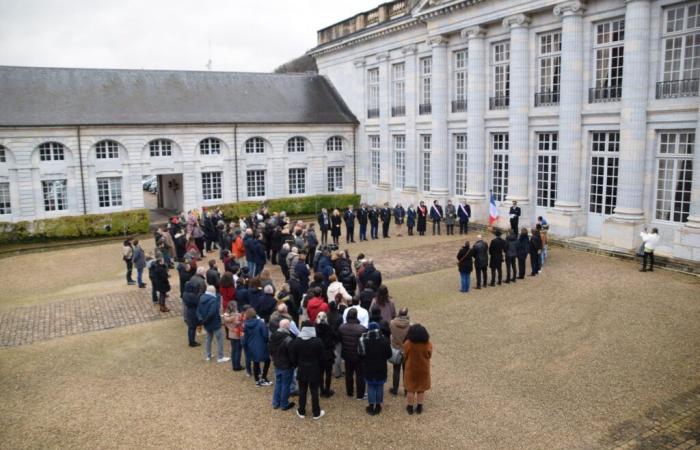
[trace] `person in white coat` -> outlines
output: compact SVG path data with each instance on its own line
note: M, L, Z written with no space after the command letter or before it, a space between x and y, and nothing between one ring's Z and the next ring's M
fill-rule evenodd
M641 272L653 271L654 265L654 252L660 240L657 227L652 229L651 233L648 233L646 227L643 232L640 233L643 243L644 248ZM649 269L646 268L648 259L650 262Z
M330 283L327 289L327 297L329 301L335 300L338 305L342 303L347 305L352 299L352 297L347 291L341 282L337 281L337 275L333 274L329 276L329 281ZM343 299L339 301L337 297L340 293Z

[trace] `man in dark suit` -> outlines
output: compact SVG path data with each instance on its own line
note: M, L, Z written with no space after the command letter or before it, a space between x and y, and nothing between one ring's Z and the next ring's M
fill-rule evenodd
M372 240L378 239L378 232L379 212L376 206L373 206L368 213L368 217L370 224L370 232Z
M330 218L326 208L323 208L318 216L319 229L321 233L321 244L327 244L327 237L330 226Z
M474 257L474 263L476 274L476 278L477 284L476 289L481 289L482 283L485 289L487 286L487 278L488 256L488 245L483 239L481 235L477 235L477 240L472 248L472 250Z
M469 220L471 216L471 210L470 205L463 201L458 205L457 211L459 220L459 231L460 235L468 233L468 226Z
M368 219L368 211L366 205L363 203L357 213L357 219L359 223L360 227L359 232L359 237L360 241L367 241L366 234Z
M352 205L349 205L343 216L346 226L346 243L354 243L354 229L355 213Z
M389 206L388 202L384 204L384 208L382 208L380 212L380 216L382 221L383 238L389 238L389 233L388 235L392 214L392 210Z
M513 201L509 213L511 229L518 235L518 230L519 218L521 215L521 209L517 205L517 201Z
M437 230L437 235L440 235L440 223L444 216L443 209L441 205L439 205L438 201L434 200L433 204L430 209L430 214L429 212L430 217L433 222L433 235L435 235Z
M498 276L498 285L501 285L502 281L502 265L504 253L506 245L505 240L501 238L502 232L499 230L494 231L495 237L491 242L489 246L489 253L490 259L489 266L491 270L491 281L490 286L494 286L496 281L496 273Z

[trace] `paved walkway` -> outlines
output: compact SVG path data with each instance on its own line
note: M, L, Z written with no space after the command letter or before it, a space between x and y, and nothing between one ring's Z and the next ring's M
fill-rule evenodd
M142 290L136 289L127 293L119 293L88 297L27 307L16 308L0 314L0 347L18 346L49 339L124 326L181 315L181 305L177 292L177 284L176 279L173 283L173 298L167 302L171 312L164 314L150 304L150 287ZM386 279L395 278L442 269L453 264L455 250L458 245L455 241L393 251L374 262Z

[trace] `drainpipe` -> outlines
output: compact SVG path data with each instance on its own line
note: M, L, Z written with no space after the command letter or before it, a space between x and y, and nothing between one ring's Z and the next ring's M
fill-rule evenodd
M234 154L235 176L235 184L236 198L236 202L239 202L239 173L237 151L238 151L237 144L237 124L234 124L234 130L233 134L234 140Z
M82 150L81 145L81 127L78 125L77 130L78 147L79 161L80 170L81 186L82 197L83 209L83 214L87 215L86 199L85 188L85 184L83 166Z
M356 155L356 136L357 124L356 124L354 125L353 126L353 136L352 140L353 154L353 194L357 194L357 188Z

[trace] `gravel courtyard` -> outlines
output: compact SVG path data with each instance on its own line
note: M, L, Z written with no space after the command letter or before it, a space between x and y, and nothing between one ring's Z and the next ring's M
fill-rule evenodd
M398 306L408 306L412 320L427 326L434 346L433 383L423 416L408 416L403 409L403 398L387 395L385 411L373 419L364 413L365 404L345 397L341 380L335 380L336 397L321 402L328 415L318 422L298 419L293 413L270 409L271 388L256 388L248 378L224 365L204 362L201 349L186 348L185 327L177 316L0 349L0 433L4 448L262 448L363 448L576 449L631 448L691 448L700 442L700 279L661 270L642 274L631 263L555 248L543 274L511 285L459 294L454 257L461 243L460 236L422 239L394 238L374 244L350 244L351 254L362 251L373 256L378 268L394 275L387 283ZM13 297L0 300L2 312L71 300L70 292L98 296L105 290L117 299L122 292L120 268L109 259L102 268L95 257L112 253L117 261L119 245L7 258L3 262L14 269L1 275ZM49 282L27 287L25 271L43 267L83 267L59 280L52 296ZM424 271L415 261L425 257Z

